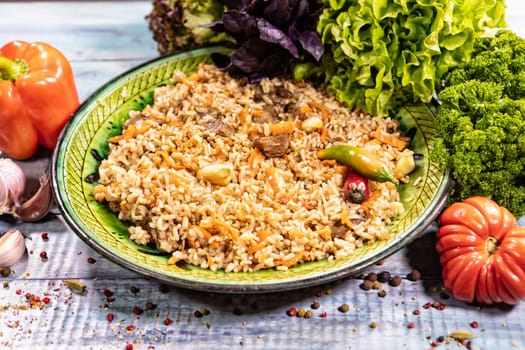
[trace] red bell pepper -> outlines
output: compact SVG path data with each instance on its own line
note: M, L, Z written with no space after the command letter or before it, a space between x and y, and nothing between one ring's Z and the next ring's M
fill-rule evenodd
M34 155L40 145L51 150L56 146L57 140L62 129L79 105L78 95L72 70L68 61L63 54L53 47L47 44L38 42L32 43L21 41L13 41L0 48L0 151L15 159L27 159Z

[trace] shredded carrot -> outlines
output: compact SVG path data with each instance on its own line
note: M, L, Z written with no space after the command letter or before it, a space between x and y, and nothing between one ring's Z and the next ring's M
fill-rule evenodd
M250 167L252 169L257 167L265 158L264 154L258 148L254 148L248 157L248 163Z
M265 176L267 181L271 187L275 194L281 191L279 184L278 178L276 174L276 168L274 167L270 167L265 170Z
M126 128L122 134L120 135L115 136L108 139L108 142L112 143L116 143L124 139L124 140L128 140L146 132L149 128L150 129L153 124L147 122L143 122L141 126L138 128L133 124Z
M205 106L208 107L212 105L213 101L213 96L214 98L213 94L210 93L206 95L206 99Z
M105 186L101 185L97 185L93 190L93 192L95 199L99 202L104 202L105 199L107 194L107 189Z
M379 130L375 130L372 134L373 137L383 143L385 143L401 150L407 147L408 142L400 139L391 134L385 133Z
M156 154L160 156L165 163L171 168L175 168L176 167L176 163L174 161L170 156L167 151L163 150L161 151L157 151Z
M224 234L228 235L233 239L231 240L235 241L238 239L239 235L237 230L231 227L227 224L217 219L212 219L210 223L203 225L201 223L200 227L202 227L208 230L212 234Z
M304 201L301 203L302 207L303 207L309 210L311 210L317 208L318 204L317 201Z
M255 117L260 117L262 115L263 111L262 109L256 109L252 111L252 116Z
M300 106L300 110L301 114L303 114L305 115L313 113L313 111L311 107L308 105L304 104Z
M193 225L190 227L199 230L199 232L201 232L204 237L206 241L210 241L209 240L212 236L210 232L206 229L205 228L198 225Z
M270 233L270 231L268 230L260 230L256 232L257 237L258 235L259 241L255 244L251 246L250 246L247 252L250 255L252 255L266 246L266 240Z
M327 160L322 160L321 163L322 165L327 166L333 166L337 165L337 161L335 160L329 159L325 159Z
M247 120L248 113L248 109L249 108L245 107L238 113L238 119L241 125L245 125Z
M271 135L275 135L279 134L292 133L296 128L296 123L292 121L283 121L285 122L281 122L269 125Z
M286 260L275 260L274 262L274 266L282 266L291 267L297 264L302 258L304 254L303 252L299 252L295 254L294 257Z
M335 171L337 174L346 175L349 171L350 168L348 166L342 165L337 165L335 169Z
M326 241L327 241L331 240L332 236L332 231L330 227L329 226L325 226L325 227L317 231L318 234Z
M167 264L170 265L174 265L178 263L181 259L174 256L172 256L168 259Z
M312 108L316 108L320 111L322 116L323 126L321 129L321 131L320 139L323 143L327 138L328 134L327 127L326 127L329 121L329 118L330 114L328 109L327 109L322 105L315 101L310 101L309 104Z
M342 224L346 225L348 227L353 227L353 223L351 221L348 216L348 212L347 212L346 208L343 208L341 212L340 219Z

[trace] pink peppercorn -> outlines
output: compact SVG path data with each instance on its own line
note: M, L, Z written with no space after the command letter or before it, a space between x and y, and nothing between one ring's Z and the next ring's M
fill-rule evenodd
M109 323L110 321L110 323L114 320L114 316L115 317L113 313L108 313L106 317Z
M51 300L50 299L49 297L44 297L42 300L43 303L45 304L49 304Z
M126 344L125 349L126 350L133 350L133 345L131 344Z
M169 318L166 318L164 321L164 323L166 326L171 325L173 321Z
M46 251L42 251L39 255L42 260L47 260L48 258L47 253Z
M287 312L287 315L293 317L295 317L297 314L297 309L295 307L291 307Z
M87 260L87 261L89 264L93 264L96 263L96 259L95 259L91 257L90 256Z
M42 232L41 235L42 240L47 241L49 238L48 233L46 232Z
M470 323L470 326L473 328L478 328L479 325L477 321L474 321Z
M413 322L409 322L411 323L408 323L407 328L412 329L416 326L415 325Z
M322 312L320 315L321 318L326 318L327 316L327 312Z

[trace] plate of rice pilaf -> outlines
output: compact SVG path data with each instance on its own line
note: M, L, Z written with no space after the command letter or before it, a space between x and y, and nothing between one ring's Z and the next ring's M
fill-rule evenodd
M421 234L434 219L446 200L449 177L443 168L429 157L435 131L433 107L426 104L407 106L391 117L375 116L347 109L321 87L283 77L265 78L255 83L231 76L212 65L211 54L226 50L221 47L209 47L180 53L148 62L114 79L97 91L81 106L64 131L53 157L53 185L56 201L67 225L91 247L120 265L171 284L200 290L246 292L287 290L330 281L353 274L393 253ZM365 200L351 201L344 193L345 180L352 168L341 158L324 156L325 151L350 147L374 158L394 179L367 179L368 191Z

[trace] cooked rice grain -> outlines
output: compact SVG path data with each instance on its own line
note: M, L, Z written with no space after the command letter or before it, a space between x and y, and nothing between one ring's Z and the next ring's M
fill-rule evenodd
M388 118L375 117L347 110L325 92L303 82L274 78L251 84L234 78L210 65L202 64L191 77L178 72L175 76L176 85L156 88L154 103L140 112L132 112L122 134L110 140L110 152L99 168L100 179L94 193L98 200L107 203L120 219L132 223L129 228L130 238L139 244L156 246L160 251L172 254L168 263L186 262L214 270L236 271L254 271L267 268L286 269L302 262L346 257L363 244L389 238L386 225L404 210L395 187L392 183L370 182L374 196L363 204L354 204L344 200L342 193L343 173L337 164L321 161L316 155L319 150L334 144L350 144L370 150L392 169L402 153L411 151L398 149L373 138L373 132L379 130L399 138L398 123ZM279 134L286 134L289 144L282 155L266 155L254 146L254 140Z

